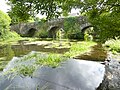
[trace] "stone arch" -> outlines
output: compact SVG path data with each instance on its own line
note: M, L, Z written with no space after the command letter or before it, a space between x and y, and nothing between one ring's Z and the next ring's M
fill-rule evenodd
M30 37L34 36L36 31L39 31L35 28L30 28L27 33L27 36Z
M59 29L61 27L57 26L54 26L50 27L50 29L48 31L49 36L48 34L49 38L56 38L56 33Z
M80 30L84 33L86 29L87 29L94 26L90 25L88 26L87 26L81 29L83 30Z

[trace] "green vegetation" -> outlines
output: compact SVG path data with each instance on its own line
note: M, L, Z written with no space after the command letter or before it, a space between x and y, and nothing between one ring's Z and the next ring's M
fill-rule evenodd
M4 12L0 11L0 18L1 16L0 21L0 41L5 41L8 40L6 41L17 39L21 37L17 34L18 33L12 32L10 30L10 26L9 26L11 22L11 21L10 17L6 14Z
M14 39L17 40L21 37L14 32L10 32L9 28L10 22L12 25L13 24L25 22L29 22L33 21L35 15L39 13L43 15L45 14L47 18L47 19L43 20L42 19L40 23L42 26L43 22L42 21L47 21L47 20L59 17L61 14L66 15L70 12L72 8L76 8L80 9L82 15L84 15L93 26L94 28L94 35L96 35L99 40L99 41L104 42L106 41L105 45L110 48L110 51L114 52L112 53L120 52L120 39L119 41L120 35L120 8L120 4L118 0L49 0L49 2L46 0L8 0L8 4L13 7L12 8L9 12L9 16L1 11L0 12L0 41L5 42L10 42ZM62 55L49 53L50 54L45 54L39 53L31 54L22 58L17 62L16 61L17 66L15 66L13 70L17 71L19 74L23 74L24 76L29 75L31 75L37 67L38 66L46 65L52 67L56 67L60 64L59 63L63 61L67 58L73 58L78 55L86 52L91 50L90 46L96 45L96 43L92 42L93 38L91 33L92 32L83 34L81 30L80 29L80 25L77 23L78 21L76 17L68 17L70 18L65 18L64 23L64 28L65 32L64 37L67 39L83 39L83 38L88 42L83 42L71 43L70 50ZM46 27L43 26L41 30L35 35L41 38L47 38L48 33ZM27 62L29 61L33 63L29 65L25 64L27 63L21 65L20 62ZM39 21L39 18L35 18L36 21ZM118 40L112 40L116 38L117 36ZM30 41L35 40L33 39L29 39ZM12 19L12 23L11 22L10 16Z
M3 40L7 38L6 35L8 34L9 30L9 26L11 21L10 17L6 14L4 12L0 11L0 18L1 16L0 21L0 39L4 39Z
M40 30L37 34L39 35L36 35L37 37L42 38L48 38L48 32L45 30Z
M84 39L86 41L92 41L93 40L93 36L86 33L85 32Z
M56 54L51 53L43 57L39 57L39 59L37 56L37 59L36 64L41 65L45 65L53 67L57 67L60 63L61 62L67 59L61 55L57 54Z
M82 54L91 50L91 46L93 46L97 44L94 42L78 42L75 44L71 45L70 51L65 53L64 56L70 57L74 57L78 55Z
M21 36L16 33L17 32L12 31L14 32L9 31L5 34L7 35L3 34L3 35L0 39L0 41L3 41L1 42L0 43L7 43L8 44L10 42L14 42L19 40L23 38L19 37Z
M68 58L63 57L62 55L49 53L50 54L40 53L41 52L37 53L33 52L34 53L31 53L20 58L18 59L20 60L15 61L14 67L12 68L8 71L6 72L8 73L12 73L17 72L17 74L27 76L31 76L38 66L49 66L54 68L58 66L60 63L61 62L67 59Z
M36 69L36 66L32 65L27 65L29 66L23 65L21 66L19 66L14 68L16 73L17 71L19 75L30 76L31 76Z
M99 36L100 40L100 41L105 42L106 40L113 39L116 37L119 37L120 35L120 14L119 9L120 11L119 3L120 5L119 1L115 0L106 0L108 1L104 0L84 0L83 4L84 4L83 8L83 12L85 13L88 18L90 23L93 25L94 25L94 29L97 35Z
M23 55L25 56L19 58L15 60L14 64L12 66L14 67L9 69L11 70L8 70L8 73L13 73L25 76L32 76L34 71L38 68L44 66L48 66L54 68L59 66L61 62L66 61L64 60L68 60L68 58L74 58L76 56L84 53L91 50L91 46L93 46L97 44L94 42L71 42L70 50L67 52L62 54L50 53L36 52L32 52L27 55Z
M78 22L78 17L67 17L69 18L65 18L64 23L64 29L65 33L64 37L66 38L73 39L83 39L83 34L80 29L80 24Z
M9 16L0 10L0 18L1 16L0 21L0 31L1 35L2 33L6 33L4 32L9 30L9 27L11 20Z
M109 40L105 42L105 46L109 48L109 50L113 52L114 54L118 52L119 54L120 52L120 39L114 40L115 39L110 39L112 40Z
M26 0L23 1L19 0L8 0L8 4L13 7L12 8L10 12L14 13L10 16L13 16L17 17L20 21L28 20L30 16L35 16L36 13L41 13L42 15L46 15L47 19L51 19L59 17L61 14L66 15L70 12L72 8L80 9L80 14L85 15L88 19L90 23L94 26L94 29L96 33L103 43L104 42L111 38L119 37L120 33L120 14L119 9L120 11L119 2L118 0L53 0L49 0L49 2L45 0L34 0L36 1ZM76 29L71 28L70 32L71 33L67 32L67 38L69 35L69 38L72 37L71 35L75 36L73 37L75 38L81 35L75 35L73 34L77 34L76 31L73 33L72 30L78 30ZM75 21L73 19L71 23Z

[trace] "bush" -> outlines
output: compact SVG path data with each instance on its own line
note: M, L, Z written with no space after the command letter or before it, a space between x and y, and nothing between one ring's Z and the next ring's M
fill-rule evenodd
M70 18L65 18L64 23L64 24L65 38L74 39L83 39L83 37L84 39L83 34L80 29L80 24L78 22L78 18L76 17L68 17Z
M15 39L15 40L21 37L15 32L11 32L10 29L10 25L11 21L10 17L6 14L4 12L0 11L0 40L6 40Z
M36 34L39 34L35 36L38 36L40 38L48 38L48 32L45 30L41 30Z
M87 41L92 41L93 40L93 36L86 33L84 36L84 40Z
M106 47L109 47L110 51L115 52L120 52L120 39L115 40L113 39L106 41L105 44Z
M0 33L1 35L6 33L6 31L9 31L9 26L11 22L11 21L10 17L6 14L4 12L0 11Z

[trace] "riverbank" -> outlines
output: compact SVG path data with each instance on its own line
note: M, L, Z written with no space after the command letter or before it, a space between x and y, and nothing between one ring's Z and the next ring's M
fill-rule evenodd
M5 45L4 43L4 45L0 47L0 54L1 52L0 59L0 67L1 65L0 69L2 70L9 62L13 57L20 57L27 54L32 51L44 52L50 54L50 53L55 54L54 57L57 54L62 54L62 56L71 58L77 55L78 55L82 54L91 50L91 46L93 46L97 44L94 42L77 41L71 41L71 42L66 40L62 41L61 40L61 44L59 41L53 41L49 40L47 41L36 39L29 40L27 39L23 39L25 40L20 40L16 42L9 44Z

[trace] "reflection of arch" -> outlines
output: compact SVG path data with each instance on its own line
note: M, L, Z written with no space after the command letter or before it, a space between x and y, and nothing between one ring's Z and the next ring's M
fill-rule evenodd
M28 37L30 37L34 36L36 31L38 30L34 28L32 28L30 29L29 30L27 34Z
M60 27L58 26L54 26L52 27L48 30L49 34L50 39L51 38L55 38L56 36L57 29L58 31Z

